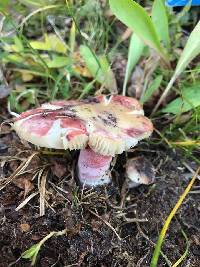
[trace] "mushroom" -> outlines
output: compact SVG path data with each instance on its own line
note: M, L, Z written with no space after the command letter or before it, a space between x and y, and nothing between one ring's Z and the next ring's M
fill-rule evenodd
M154 183L155 179L155 170L151 162L147 159L143 157L135 157L137 158L132 158L127 161L126 166L126 175L128 179L128 187L130 188L137 187L137 186L142 184L146 184L146 185Z
M78 162L78 176L80 183L89 186L94 186L108 183L111 181L109 171L110 162L115 155L123 152L136 145L139 140L150 136L153 130L153 126L150 120L144 116L143 109L137 100L133 98L117 95L110 96L104 95L94 97L83 100L56 101L44 104L41 107L24 112L14 120L13 127L20 137L38 146L43 147L59 149L80 150Z

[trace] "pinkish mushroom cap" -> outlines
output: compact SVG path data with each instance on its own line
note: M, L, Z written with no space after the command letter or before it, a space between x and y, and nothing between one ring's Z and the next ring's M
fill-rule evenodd
M150 120L144 116L143 109L137 100L132 98L118 95L114 96L109 96L102 95L80 101L57 101L44 104L40 107L23 113L15 120L13 127L20 137L38 146L59 149L83 149L89 147L95 152L103 156L114 156L123 152L136 145L139 140L150 136L153 130L153 126ZM81 182L88 180L82 175L78 175ZM83 167L79 158L79 170ZM103 176L106 171L102 171Z

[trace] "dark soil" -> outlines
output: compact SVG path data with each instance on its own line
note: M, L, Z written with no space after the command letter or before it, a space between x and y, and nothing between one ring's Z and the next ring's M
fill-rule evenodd
M149 145L142 142L135 151L118 156L116 164L113 170L113 185L93 190L82 190L78 188L75 181L74 168L78 153L59 155L55 154L51 155L41 153L35 156L21 175L15 177L0 192L0 267L15 266L30 266L30 261L20 258L23 252L51 232L67 229L67 234L49 239L42 247L38 256L36 265L44 267L59 266L138 266L146 267L150 265L154 244L157 240L160 231L169 213L188 183L188 172L182 164L181 156L172 151L160 146ZM180 258L186 248L186 241L182 233L184 231L189 241L189 251L186 259L181 266L200 266L200 191L198 191L199 181L196 181L194 191L190 193L171 224L162 250L166 257L173 263ZM0 138L0 183L3 184L16 170L22 164L34 153L34 148L22 143L15 134L4 126ZM142 186L128 191L124 185L124 165L127 157L133 157L142 154L148 158L153 164L157 171L155 184L150 186ZM46 201L45 215L40 217L39 212L40 201L39 194L34 197L22 208L17 211L14 210L26 198L34 192L38 192L38 178L36 174L42 170L47 176L45 197ZM165 259L161 255L158 266L168 266ZM3 114L1 120L6 119Z

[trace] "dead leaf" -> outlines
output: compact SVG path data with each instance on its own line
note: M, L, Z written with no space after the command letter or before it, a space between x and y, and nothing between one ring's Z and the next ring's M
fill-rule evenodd
M24 190L24 199L28 193L34 189L34 186L30 180L30 179L32 176L31 174L28 178L28 174L26 179L26 177L20 177L16 179L13 180L13 184L19 188L23 190Z
M81 224L80 223L78 224L72 226L74 227L68 228L67 226L68 231L67 232L68 236L72 237L73 236L79 234L81 229Z
M41 236L36 235L32 235L31 239L35 241L37 241L41 239Z
M144 73L143 69L139 66L136 66L134 71L131 77L130 86L128 88L128 95L132 97L134 97L138 99L140 96L142 91L144 80Z
M54 159L53 163L51 167L51 169L54 175L58 177L59 178L63 177L63 176L66 172L67 171L66 166L66 162L64 161L59 161Z

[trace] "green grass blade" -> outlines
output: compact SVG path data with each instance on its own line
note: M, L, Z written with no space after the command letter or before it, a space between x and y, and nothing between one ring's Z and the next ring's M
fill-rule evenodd
M166 55L164 50L160 43L159 39L152 21L148 14L147 13L144 8L137 3L131 0L110 0L109 3L110 3L110 7L115 16L121 21L128 27L134 31L146 44L155 49L158 53L165 61L169 66L169 61L167 55Z
M130 77L132 71L134 67L137 63L141 56L145 46L143 41L135 34L133 33L130 40L128 56L128 61L127 63L125 77L123 87L123 95L127 94L126 93L126 91L127 83Z
M191 189L197 177L200 170L200 167L199 167L191 180L176 204L172 210L167 218L163 227L160 233L152 258L150 267L157 267L157 265L161 249L166 233L173 218L179 207L180 207L184 200L187 195Z
M83 58L85 63L87 67L94 79L95 79L100 83L106 87L106 88L111 90L111 91L116 93L117 91L117 87L115 78L113 73L111 69L108 61L105 55L98 56L94 54L94 53L88 46L82 45L81 45L80 49L80 53Z
M189 241L187 237L187 236L183 230L181 231L186 241L186 248L184 252L180 258L172 265L172 267L176 267L179 266L182 261L187 257L189 248Z
M141 97L140 102L143 103L147 102L153 94L159 87L162 81L163 77L162 75L158 75L152 82L147 89L143 96Z
M170 90L172 88L173 84L177 78L185 69L188 65L200 52L200 21L199 21L196 26L191 33L188 39L184 49L178 62L174 73L172 77L165 90L161 96L153 111L153 113L157 111L158 107L159 107Z
M168 18L165 5L163 0L154 0L152 8L152 20L157 33L160 41L164 43L165 47L169 49L170 45L169 31L168 24Z

